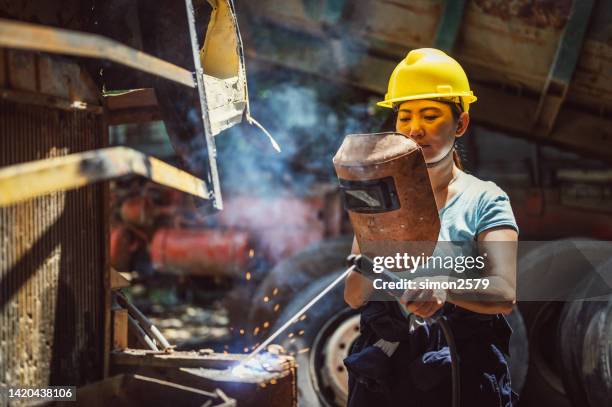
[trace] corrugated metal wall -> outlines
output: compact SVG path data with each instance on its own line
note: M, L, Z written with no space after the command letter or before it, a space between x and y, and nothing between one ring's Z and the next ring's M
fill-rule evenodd
M103 183L67 192L47 195L26 202L0 209L0 385L78 385L101 378L103 371L104 317L104 274L106 258L106 202ZM104 147L105 140L102 116L86 111L65 111L55 108L0 101L0 167L8 165Z

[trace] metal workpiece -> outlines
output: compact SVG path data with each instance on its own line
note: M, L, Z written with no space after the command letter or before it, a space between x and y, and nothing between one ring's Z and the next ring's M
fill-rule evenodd
M152 377L199 389L220 389L229 397L235 399L240 406L264 406L279 407L297 406L296 362L292 357L267 354L262 354L255 368L235 369L247 359L247 355L214 353L201 354L197 352L176 352L168 353L129 349L124 351L116 351L111 354L112 374L135 374Z
M0 207L9 205L53 192L69 190L91 184L100 181L113 179L128 175L140 175L162 185L177 189L203 199L211 199L211 193L208 189L206 182L188 173L155 158L126 147L112 147L102 149L31 162L0 168Z
M159 351L154 341L140 325L132 315L128 315L128 322L131 329L136 338L141 346L153 351Z

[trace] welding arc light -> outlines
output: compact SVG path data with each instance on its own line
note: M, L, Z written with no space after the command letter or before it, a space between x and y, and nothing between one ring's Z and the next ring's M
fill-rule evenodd
M385 212L399 209L400 205L398 200L397 193L393 177L387 177L383 178L370 180L355 181L340 179L340 190L341 188L344 204L344 209L360 213L374 213Z

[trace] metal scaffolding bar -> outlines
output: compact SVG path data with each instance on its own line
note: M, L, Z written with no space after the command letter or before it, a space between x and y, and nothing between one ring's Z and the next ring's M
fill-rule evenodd
M171 80L192 88L197 87L193 73L185 69L100 35L85 33L4 19L0 19L0 47L19 49L85 57L104 59Z
M73 189L100 181L112 179L127 175L138 175L143 176L159 184L179 190L204 199L210 199L212 195L205 181L155 158L126 147L113 147L74 154L61 157L46 159L14 165L0 169L0 207L6 206L38 196L57 191Z

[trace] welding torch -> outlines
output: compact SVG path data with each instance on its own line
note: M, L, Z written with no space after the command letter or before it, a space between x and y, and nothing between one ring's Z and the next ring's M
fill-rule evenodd
M459 361L453 334L446 317L439 312L433 316L428 318L423 318L427 323L432 324L436 323L439 324L449 348L451 360L452 384L452 407L459 407L460 399L460 384ZM401 279L397 274L383 268L381 271L374 272L374 262L368 257L361 254L352 254L347 257L347 265L363 276L371 280L380 279L386 282L400 283ZM389 289L384 291L395 298L400 299L405 290L393 289ZM395 285L400 286L400 284Z

